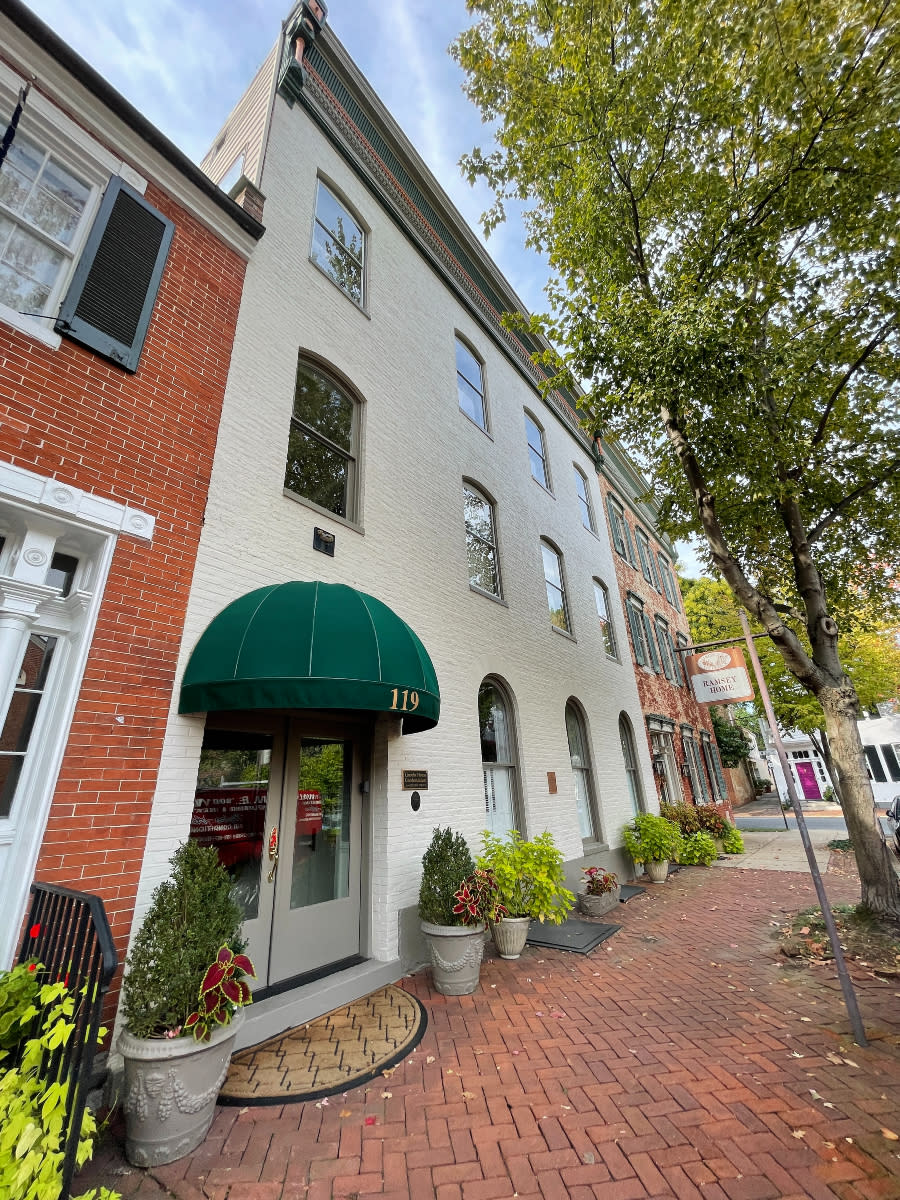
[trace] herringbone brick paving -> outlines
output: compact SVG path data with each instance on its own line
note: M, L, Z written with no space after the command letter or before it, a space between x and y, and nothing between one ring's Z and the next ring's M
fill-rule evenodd
M425 1004L431 1024L421 1044L388 1078L330 1100L278 1107L219 1110L208 1139L193 1156L148 1174L126 1167L111 1137L77 1185L102 1182L143 1200L171 1195L180 1200L490 1200L517 1196L543 1200L638 1200L660 1197L711 1200L900 1200L900 1143L881 1132L900 1132L900 979L885 981L858 967L853 976L872 1045L864 1050L853 1045L832 966L794 967L778 957L774 936L781 917L813 903L812 886L805 876L777 872L692 869L621 907L622 931L588 956L528 948L518 964L486 959L480 990L472 997L444 998L432 992L427 971L403 981ZM826 878L834 902L859 898L852 879Z

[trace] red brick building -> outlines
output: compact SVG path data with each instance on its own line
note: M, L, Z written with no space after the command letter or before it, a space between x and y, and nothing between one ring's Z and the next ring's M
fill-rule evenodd
M9 0L0 19L0 136L21 113L0 172L0 968L11 961L32 877L95 893L103 899L121 955L129 933L188 595L202 523L245 266L264 228L201 172L16 0Z
M707 706L697 703L688 685L678 648L691 643L673 563L675 555L672 545L655 529L655 510L646 497L647 485L621 448L603 441L599 473L615 566L617 585L624 615L624 646L615 646L616 654L631 654L650 747L659 800L671 803L714 803L732 808L734 797L722 767ZM611 637L618 636L611 626Z

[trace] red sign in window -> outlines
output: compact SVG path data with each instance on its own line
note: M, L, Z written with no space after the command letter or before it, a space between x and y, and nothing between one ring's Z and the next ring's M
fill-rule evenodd
M298 791L296 826L296 833L298 837L310 837L320 832L322 828L323 818L323 803L320 791Z

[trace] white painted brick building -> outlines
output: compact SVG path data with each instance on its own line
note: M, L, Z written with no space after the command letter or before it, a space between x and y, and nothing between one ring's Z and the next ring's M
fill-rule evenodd
M436 728L402 737L396 713L264 711L225 714L219 725L263 730L269 787L250 945L268 992L252 1009L244 1039L251 1042L394 978L418 956L415 913L422 855L437 824L461 830L474 850L487 822L478 690L488 676L498 684L515 732L511 763L496 776L498 788L513 780L517 823L527 837L551 829L576 882L583 862L624 866L620 829L633 814L619 729L623 713L636 734L639 784L649 804L656 794L591 447L562 398L542 400L526 346L500 327L497 310L521 307L508 285L334 37L324 28L302 67L295 56L296 35L314 15L302 5L203 164L214 180L245 171L233 192L249 205L264 197L264 236L248 268L178 673L179 682L202 634L229 605L253 590L291 581L343 584L380 600L415 631L429 654L440 685L440 718ZM298 357L348 395L357 420L345 516L284 485L298 368ZM190 833L203 736L215 725L214 714L179 715L177 688L167 728L142 877L139 914L177 844ZM293 779L315 739L332 738L347 750L341 829L299 811ZM464 483L492 502L500 597L470 586L472 543L464 520ZM573 769L565 713L574 698L589 748L595 827L587 838L576 795L576 776L586 786L585 768ZM486 418L483 430L459 405L456 340L479 359ZM569 633L551 624L541 540L561 555ZM303 893L303 874L330 834L335 897ZM310 260L316 215L327 221L331 200L343 216L327 259ZM608 586L620 657L608 656L595 601L594 580ZM524 410L541 426L548 487L533 478ZM347 255L349 221L365 234L360 273ZM576 488L576 468L586 482L596 533L587 528ZM338 953L339 926L356 921L356 954ZM427 771L416 812L402 770ZM334 536L333 558L312 548L316 528ZM280 855L272 884L267 846L276 828ZM350 898L358 893L358 913L347 914L348 869ZM301 431L304 453L320 444ZM279 760L283 791L273 786Z

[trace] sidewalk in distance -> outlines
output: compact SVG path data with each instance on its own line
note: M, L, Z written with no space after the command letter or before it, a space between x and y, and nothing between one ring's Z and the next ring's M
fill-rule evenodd
M403 981L429 1009L429 1028L420 1046L388 1076L330 1100L274 1108L220 1109L206 1143L191 1157L147 1175L124 1165L117 1142L111 1135L75 1189L100 1181L143 1200L351 1200L501 1200L518 1195L536 1200L642 1200L659 1196L689 1200L900 1200L900 1111L900 985L857 968L854 980L871 1044L865 1051L852 1044L832 965L795 967L778 955L774 936L784 917L815 902L808 875L774 871L688 868L620 908L621 931L587 957L529 948L517 963L486 960L477 994L446 999L432 992L427 971ZM858 893L848 878L825 876L833 902L853 901Z

